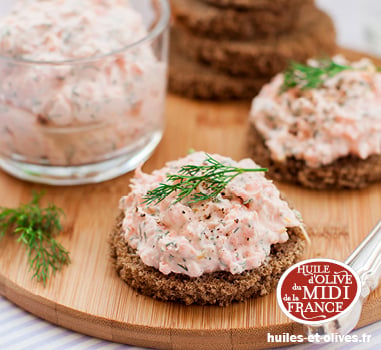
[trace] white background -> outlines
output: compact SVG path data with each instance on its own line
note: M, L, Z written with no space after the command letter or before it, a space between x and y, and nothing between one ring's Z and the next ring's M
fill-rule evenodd
M331 15L335 22L338 35L338 43L342 46L356 49L372 53L376 53L381 56L381 0L316 0L316 3L322 8ZM369 29L378 34L379 39L378 44L373 43L369 43L368 37Z

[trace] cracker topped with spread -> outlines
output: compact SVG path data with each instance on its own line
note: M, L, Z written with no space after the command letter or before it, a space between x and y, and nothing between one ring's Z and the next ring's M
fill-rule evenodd
M226 305L235 300L243 300L251 296L267 294L274 286L282 273L300 254L304 246L303 226L298 214L287 205L272 182L264 177L263 169L247 158L237 163L229 158L216 155L210 156L202 152L196 152L176 161L168 162L165 167L148 175L138 169L131 185L131 192L120 200L121 215L111 240L117 270L124 280L142 293L162 299L190 303ZM211 286L219 287L212 291Z
M371 182L381 179L381 74L370 60L366 59L350 63L339 55L330 60L311 60L309 65L294 64L287 72L278 75L267 85L253 101L250 116L252 136L251 140L252 144L251 149L253 157L270 168L270 174L277 179L291 181L313 188L353 188L362 187Z

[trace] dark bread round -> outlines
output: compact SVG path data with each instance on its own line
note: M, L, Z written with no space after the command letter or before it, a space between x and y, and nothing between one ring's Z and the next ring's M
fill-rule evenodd
M172 273L165 275L156 269L144 264L134 250L127 243L122 234L122 225L123 213L118 218L110 238L111 253L117 273L125 282L140 293L160 300L181 302L188 305L193 303L202 305L209 304L216 304L222 306L228 305L234 301L243 301L249 298L266 295L271 292L276 285L284 271L290 266L295 263L302 253L305 245L305 241L302 230L298 228L293 228L288 230L290 238L287 242L273 245L268 260L259 267L253 270L234 275L228 272L217 272L206 274L196 278L192 278L186 275Z
M304 0L202 0L205 2L212 4L216 6L225 7L231 7L241 9L268 9L280 11L286 11L291 8L302 4Z
M209 38L239 39L256 38L262 38L265 36L277 35L283 32L289 31L295 27L296 23L295 19L299 13L300 7L296 6L287 11L274 11L266 9L250 10L244 11L228 8L218 8L200 0L171 0L172 7L172 11L176 24L184 26L194 34L198 36L205 36Z
M173 28L171 34L170 56L169 77L169 90L174 93L190 98L217 100L252 99L260 90L264 84L270 81L270 77L267 78L263 77L254 78L244 77L236 77L220 72L205 64L193 60L183 55L179 49L178 38L176 34L176 29Z
M207 63L216 68L229 74L257 78L261 76L269 77L286 69L291 59L301 63L312 57L325 57L334 53L336 49L336 37L334 25L330 17L325 13L313 6L307 5L300 10L300 16L295 19L297 25L295 29L277 36L252 40L215 40L204 37L198 37L188 30L179 26L176 27L176 35L180 51L194 60Z
M249 131L249 152L251 157L259 164L269 169L268 176L276 180L288 182L314 189L353 189L362 188L376 181L381 181L381 155L372 155L365 160L353 155L342 157L329 164L316 168L307 166L304 160L288 157L285 162L276 161L271 158L271 153L266 145L263 137L253 124L251 123Z

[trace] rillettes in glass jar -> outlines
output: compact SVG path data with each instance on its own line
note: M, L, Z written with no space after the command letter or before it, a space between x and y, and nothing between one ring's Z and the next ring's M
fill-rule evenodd
M145 35L136 35L136 40L111 52L73 59L40 59L38 54L28 56L12 55L13 43L0 31L0 150L0 168L19 178L31 181L59 185L68 185L99 182L113 178L134 169L138 164L147 159L160 141L164 126L164 108L166 89L169 7L167 0L145 1L137 0L128 2L139 15L145 28ZM85 55L88 48L93 54L98 49L97 45L108 38L91 37L81 44L81 34L71 39L72 33L61 27L59 40L66 33L68 42L74 42L75 49ZM46 39L41 45L41 50L49 53L49 47L55 44ZM121 31L133 30L125 17L126 23L117 27ZM58 28L52 28L52 41L57 33ZM72 0L61 0L67 5ZM116 32L112 35L122 36L121 32ZM50 2L37 1L39 5ZM53 49L51 57L55 58Z

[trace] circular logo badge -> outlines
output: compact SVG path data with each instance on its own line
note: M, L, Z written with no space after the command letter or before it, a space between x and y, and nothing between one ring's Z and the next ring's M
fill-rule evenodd
M356 272L349 266L341 262L329 259L311 259L297 263L287 270L282 276L278 284L277 291L277 301L283 312L290 318L302 324L312 324L326 322L333 320L349 310L357 301L360 295L361 289L361 282Z

